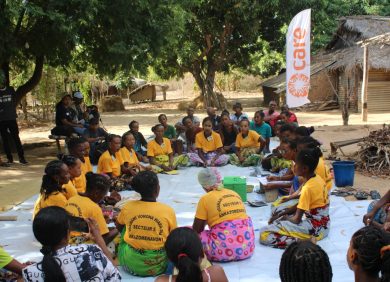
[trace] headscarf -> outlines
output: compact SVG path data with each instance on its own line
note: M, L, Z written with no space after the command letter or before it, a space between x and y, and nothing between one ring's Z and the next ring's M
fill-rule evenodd
M217 169L213 168L203 168L198 174L198 181L201 186L205 189L209 191L210 190L215 190L213 189L219 190L222 188L221 181L221 176Z

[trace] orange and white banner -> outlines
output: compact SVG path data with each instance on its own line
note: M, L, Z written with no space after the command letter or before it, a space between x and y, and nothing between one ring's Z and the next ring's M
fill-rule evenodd
M310 83L310 40L311 12L310 8L299 13L294 17L289 26L286 38L287 45L286 64L286 100L289 107L298 107L310 102L308 98Z

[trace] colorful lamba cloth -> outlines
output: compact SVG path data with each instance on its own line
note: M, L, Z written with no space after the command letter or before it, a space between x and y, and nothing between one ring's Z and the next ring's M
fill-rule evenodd
M246 219L241 219L223 222L215 225L209 230L203 231L200 235L204 251L207 257L210 261L222 262L237 261L246 259L252 256L255 248L255 237L252 222L250 216Z

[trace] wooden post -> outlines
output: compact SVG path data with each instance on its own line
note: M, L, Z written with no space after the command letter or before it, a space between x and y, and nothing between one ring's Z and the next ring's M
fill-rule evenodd
M362 121L367 122L368 115L367 102L367 98L368 78L369 70L368 61L368 45L364 46L364 51L363 70L362 90L361 96L362 116Z

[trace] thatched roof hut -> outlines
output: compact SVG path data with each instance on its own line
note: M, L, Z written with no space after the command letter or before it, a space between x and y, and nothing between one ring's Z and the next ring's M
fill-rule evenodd
M390 111L390 17L370 16L352 16L339 19L340 24L335 34L324 50L312 58L312 66L322 65L324 68L314 76L311 77L311 89L318 84L317 80L327 76L327 86L321 84L321 87L316 87L316 95L309 93L309 99L312 101L329 99L329 91L333 92L333 98L337 99L341 105L348 103L348 107L357 111L360 110L360 98L362 74L363 55L364 51L362 46L368 45L369 51L369 58L368 63L369 67L368 100L368 107L369 111ZM272 90L272 94L274 95L285 91L286 84L275 78L263 82L263 91L270 92L269 90L273 88L269 81L278 81L277 87Z

